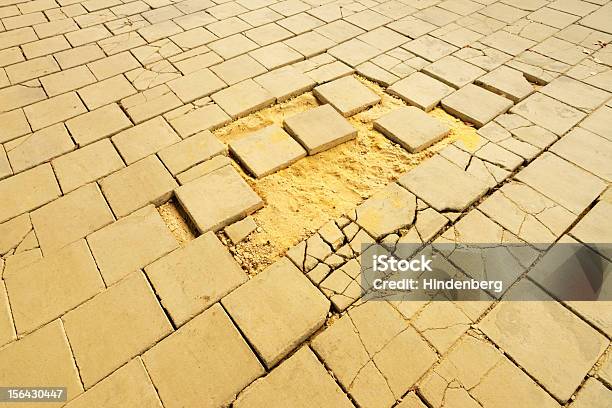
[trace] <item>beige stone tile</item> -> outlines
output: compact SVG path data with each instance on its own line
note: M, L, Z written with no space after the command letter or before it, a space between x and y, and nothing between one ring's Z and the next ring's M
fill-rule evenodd
M181 27L171 20L166 20L168 21L159 22L142 28L137 31L146 41L150 43L182 32Z
M12 341L16 340L16 336L15 329L12 318L12 314L4 283L3 281L0 281L0 347ZM0 266L0 271L1 273L2 266Z
M175 130L184 138L206 130L212 130L228 123L231 119L219 106L213 103L209 103L201 107L196 107L187 105L168 113L164 116Z
M34 263L42 258L42 253L39 248L36 248L31 250L27 250L7 257L5 261L5 267L3 273L9 273L9 271L15 271L23 268Z
M4 32L0 32L0 49L3 49L21 45L28 42L39 40L34 31L31 27L26 27Z
M17 109L12 111L0 114L0 123L4 124L0 130L0 142L1 144L31 132L30 127L26 117L21 109Z
M79 27L72 18L63 19L34 25L34 30L40 39L45 38L77 30L79 29Z
M228 84L232 85L253 77L257 76L266 72L266 68L249 55L241 55L221 63L212 67L213 72L219 76L224 81Z
M206 29L202 27L198 27L188 31L178 34L172 36L170 39L183 49L192 49L210 42L217 39L217 37Z
M16 249L20 244L32 230L29 214L23 214L8 221L0 224L0 255L6 254L11 250Z
M67 408L120 408L125 407L158 408L162 408L159 398L140 357L136 357L125 365L75 399L65 406Z
M100 47L96 44L88 44L68 50L62 51L53 55L63 70L91 62L104 57L104 53Z
M207 44L212 50L223 58L226 59L232 58L258 48L257 44L246 37L242 34L236 34L231 36L225 37Z
M0 146L0 180L8 177L12 175L13 174L13 170L12 170L7 157L5 149L1 144Z
M263 368L221 306L216 304L180 328L173 334L156 345L143 355L145 365L165 407L174 408L189 406L199 406L212 408L229 404L240 390L264 373Z
M67 32L65 36L72 46L73 47L77 47L86 44L98 41L112 36L109 30L103 25L98 25L96 26L92 26L68 33Z
M22 46L23 52L28 60L47 55L61 51L71 48L70 45L63 36L56 36L25 44Z
M69 344L60 321L56 320L48 325L12 344L0 349L0 381L4 384L13 384L17 386L28 386L35 384L39 387L56 387L60 384L67 388L67 397L71 399L82 393L83 389L80 381L78 372L74 362ZM59 407L65 403L57 404L44 404L51 407ZM44 356L44 358L33 358L33 356Z
M158 152L158 156L173 175L180 173L203 161L205 161L217 155L226 153L227 149L225 145L218 140L210 131L204 131L187 138L180 142L167 147Z
M88 64L88 67L98 80L102 80L124 73L141 66L131 53L126 51L126 52L119 53L93 62Z
M253 79L276 98L277 102L281 102L311 90L316 84L312 79L298 70L291 66L287 66L271 71Z
M168 82L167 84L178 97L185 103L210 95L219 90L224 88L226 84L208 69L205 68Z
M138 33L134 32L127 32L129 33L120 34L112 37L106 38L98 42L106 54L111 55L125 51L134 48L141 46L147 43Z
M600 382L593 378L589 377L577 395L575 400L568 406L572 408L605 408L610 402L612 398L612 391L607 388Z
M270 105L274 103L275 99L273 95L254 81L249 79L222 90L212 95L212 99L229 115L234 119L238 118Z
M49 96L53 96L78 89L85 86L96 82L95 78L86 66L79 66L40 78L41 83Z
M18 334L27 333L60 316L93 296L104 289L104 284L85 240L80 240L40 260L18 270L7 270L4 275L5 283L13 311L13 315Z
M44 22L48 22L44 14L40 12L32 12L34 13L29 13L6 18L2 19L2 22L6 30L13 30L19 28L31 26Z
M54 97L31 105L24 108L24 112L33 130L37 130L59 122L65 121L87 111L85 107L78 96L75 92L72 92Z
M40 246L45 256L113 222L114 218L97 184L93 183L79 188L52 202L32 212L31 218Z
M226 156L218 155L211 159L197 165L184 172L177 174L176 177L180 184L183 185L198 178L208 174L214 171L226 166L231 165L232 160Z
M414 327L437 349L440 354L444 354L469 328L472 322L469 317L464 314L461 309L451 302L445 301L438 301L430 303L422 310L414 321Z
M169 89L167 85L163 84L153 88L145 90L122 100L121 105L126 109L128 114L135 123L141 123L156 116L169 111L182 105L181 100ZM172 78L179 74L172 74Z
M1 89L0 90L0 111L5 112L20 108L45 99L46 95L42 87L40 86L35 86L16 85Z
M156 298L154 293L142 272L136 271L87 302L63 316L62 320L84 384L87 389L131 359L149 348L162 338L172 332L172 328Z
M89 109L90 111L105 105L119 100L136 93L136 91L127 79L122 75L116 76L88 86L77 91Z
M180 326L219 300L228 293L246 281L247 277L228 251L211 231L191 241L185 246L167 255L146 267L145 271L162 303L176 325Z
M63 124L57 124L15 140L7 144L7 155L14 171L18 173L73 150L75 145Z
M161 116L155 118L126 130L112 137L112 141L123 158L128 165L133 163L159 151L166 147L181 141L181 139Z
M110 104L105 106L84 114L69 120L65 123L78 146L83 146L107 137L133 126L129 119L122 111L117 104Z
M10 65L20 62L25 61L25 58L20 47L14 47L0 50L0 67L4 67Z
M107 285L114 283L135 270L142 268L174 250L178 247L178 243L153 206L149 206L90 235L87 239L102 275Z
M61 193L50 164L44 164L35 168L16 175L4 180L0 181L0 194L3 198L0 202L0 223L1 223L25 212L30 211L47 203L60 196Z

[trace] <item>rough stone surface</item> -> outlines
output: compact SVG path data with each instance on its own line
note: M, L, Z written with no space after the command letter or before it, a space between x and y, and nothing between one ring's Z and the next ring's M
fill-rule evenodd
M495 117L505 112L512 106L512 102L509 100L472 84L469 84L441 100L442 106L452 114L462 119L472 123L478 128L484 125Z
M314 88L314 95L323 103L327 103L331 105L340 113L345 117L352 116L380 102L380 97L352 76L347 76L319 86Z

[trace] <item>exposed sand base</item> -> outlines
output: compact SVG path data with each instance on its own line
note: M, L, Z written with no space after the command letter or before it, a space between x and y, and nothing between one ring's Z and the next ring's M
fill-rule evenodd
M194 234L195 229L188 225L186 220L188 219L177 204L175 204L174 200L171 200L166 203L161 205L157 209L160 215L166 224L181 246L185 245L196 237L195 232Z

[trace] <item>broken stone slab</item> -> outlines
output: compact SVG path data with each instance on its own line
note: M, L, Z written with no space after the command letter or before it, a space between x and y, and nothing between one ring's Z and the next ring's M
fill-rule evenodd
M450 131L450 127L437 119L428 115L418 108L412 107L400 107L379 118L374 121L374 128L382 133L391 140L399 144L411 153L415 153L425 149L448 135Z
M276 125L270 125L258 131L251 133L244 137L229 142L229 149L248 170L252 174L257 178L262 178L279 170L289 166L307 154L300 144L297 142L280 127Z
M346 141L353 139L357 136L357 130L330 105L326 104L289 117L284 120L284 128L305 147L309 155L313 155L320 152L331 148Z
M176 175L176 177L179 182L179 184L183 185L216 170L226 166L231 165L232 160L226 156L222 155L217 155L212 158L194 166L187 170L183 172Z
M205 130L167 147L158 152L158 156L174 176L187 170L200 162L208 160L215 156L226 153L226 147L210 131Z
M517 103L524 99L535 91L534 86L527 81L522 72L506 66L501 66L479 78L474 82L492 92L496 93Z
M431 110L445 97L451 94L455 89L431 77L420 72L416 72L405 78L395 83L386 90L391 94L397 96L406 102L419 108L427 112Z
M473 123L477 127L481 127L497 116L505 112L513 106L512 101L472 84L469 84L441 100L443 108L453 115L458 117L463 120Z
M330 104L344 116L348 117L360 112L380 102L381 98L366 86L352 76L347 76L315 87L313 91L314 95L323 103Z
M224 231L233 243L236 244L242 241L250 234L257 229L257 225L254 220L251 216L248 216L243 219L225 227Z
M6 254L11 250L16 248L32 230L32 226L30 220L29 214L22 214L22 215L0 224L0 256Z
M242 218L263 207L263 201L231 166L225 166L177 188L174 193L182 207L200 232L204 233L211 230L216 231Z

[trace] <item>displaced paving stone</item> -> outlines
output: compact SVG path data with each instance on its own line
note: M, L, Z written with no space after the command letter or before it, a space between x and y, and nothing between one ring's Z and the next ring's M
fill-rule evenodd
M112 135L132 126L130 120L116 104L111 104L66 121L66 125L75 141L80 146L84 146L91 143Z
M479 326L484 332L489 337L562 402L566 402L581 383L584 377L607 347L607 341L604 337L557 302L547 301L550 297L525 279L509 292L509 299L543 299L538 302L526 302L512 301L499 303L482 321ZM515 336L515 330L509 330L510 326L519 328L521 336ZM550 364L551 361L563 361L563 364ZM530 324L536 318L538 325Z
M37 208L53 200L61 195L61 193L50 164L44 164L32 169L0 181L0 194L3 198L0 202L0 224L14 217Z
M207 308L247 280L247 277L228 251L220 242L213 232L208 232L146 267L145 271L162 303L176 325L180 326Z
M8 158L14 171L18 173L31 168L37 165L71 151L75 148L74 144L69 134L63 124L56 124L5 144Z
M406 78L395 83L386 90L391 94L399 97L408 103L428 112L434 108L439 103L441 99L453 92L453 88L431 77L420 72L415 72Z
M234 291L223 299L222 303L230 315L255 349L268 368L272 367L314 332L323 324L329 309L329 302L288 259L283 258Z
M423 68L423 72L443 82L448 85L458 89L465 85L471 83L479 77L485 74L487 72L480 68L453 56L446 56Z
M568 162L550 153L544 153L516 175L516 179L530 186L577 215L582 213L604 190L606 186L604 182L598 178Z
M71 349L60 321L56 320L35 332L5 347L0 350L0 380L4 384L35 384L39 387L56 387L58 383L67 388L67 398L71 399L82 393L83 389L77 368L72 357ZM44 354L46 358L31 358L40 353Z
M466 121L473 123L477 127L481 127L497 116L505 112L512 106L512 102L507 99L472 84L469 84L441 100L442 106L452 114Z
M187 323L170 336L156 345L143 356L144 363L165 407L174 408L199 405L203 407L212 408L229 404L238 392L265 372L262 366L221 306L217 304Z
M113 222L114 218L96 183L92 183L84 186L34 211L30 215L40 246L45 256Z
M272 104L275 100L274 96L254 81L249 79L231 86L212 95L212 99L229 115L234 119L243 116Z
M120 170L100 180L100 186L114 213L119 218L125 216L149 204L159 205L165 202L171 197L173 189L178 185L157 157L153 155L147 157Z
M268 375L252 384L241 393L233 404L237 408L245 407L262 408L266 407L309 406L348 408L353 406L349 400L309 348L305 346L281 364Z
M204 233L210 230L216 231L250 214L263 206L263 201L232 167L224 166L180 187L175 190L176 197L181 205L200 232Z
M142 268L178 248L178 243L156 210L153 206L148 206L88 236L87 240L102 276L107 285L114 283L134 271Z
M584 169L609 182L612 182L612 142L593 133L579 128L575 128L554 144L549 150Z
M181 139L167 123L162 117L157 117L148 121L123 131L112 137L112 141L123 158L128 165L144 158L166 147L181 141Z
M147 349L171 332L172 328L157 300L154 293L142 272L137 271L62 317L63 323L85 387L90 387L134 357Z
M54 159L51 163L63 192L67 193L86 184L97 180L126 166L112 144L109 139L105 139Z
M278 102L282 102L295 96L299 95L312 89L316 84L311 78L294 68L290 66L283 67L254 78L255 81L274 96Z
M0 346L3 346L8 343L16 340L16 334L9 302L4 283L3 281L0 281ZM2 264L3 260L0 264L0 276L2 276Z
M382 133L391 140L399 144L411 153L415 153L423 150L440 140L444 137L449 134L450 130L449 126L432 117L415 107L400 107L379 118L374 121L374 128Z
M522 72L505 66L501 66L476 80L476 84L481 86L490 91L498 94L511 100L516 103L522 100L534 92L534 88L525 78Z
M62 315L93 296L104 289L104 284L101 279L95 263L85 240L80 240L21 269L7 270L4 274L5 283L12 307L14 320L17 331L20 335L34 330L44 324Z
M314 95L323 103L328 103L341 113L345 117L351 116L364 110L380 102L381 98L367 87L352 76L347 76L319 86L314 88Z
M429 35L425 35L403 45L402 47L411 52L431 62L435 61L458 50L458 48L441 40Z
M233 243L236 244L242 241L251 233L257 229L257 225L254 220L251 216L247 216L242 220L236 222L226 227L224 231Z
M174 176L175 175L192 167L202 161L205 161L217 155L223 154L227 151L225 145L218 140L211 132L206 130L165 148L159 151L158 155L162 161Z
M272 125L260 130L252 133L240 139L234 140L229 143L229 149L248 170L252 174L257 178L261 178L287 167L306 155L306 151L290 136L281 128L276 125Z
M356 138L357 130L330 105L326 104L289 117L284 120L284 128L305 147L309 155L312 155L331 148L346 141Z
M219 155L194 166L184 172L177 174L176 177L180 184L182 185L201 177L211 172L226 166L231 165L232 161L227 156Z
M439 156L434 156L399 178L398 183L405 187L439 212L448 211L463 211L488 191L487 185L473 176L466 173L461 169L447 160Z
M127 405L145 408L162 408L159 398L140 357L136 357L124 366L120 368L109 376L83 394L66 405L66 408L85 408L96 407L119 408Z

